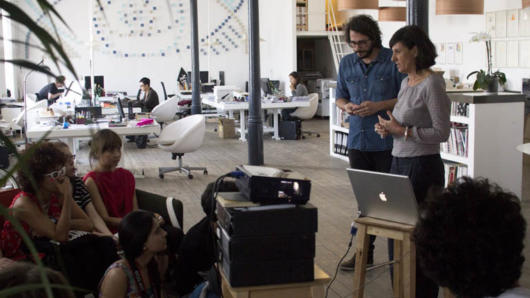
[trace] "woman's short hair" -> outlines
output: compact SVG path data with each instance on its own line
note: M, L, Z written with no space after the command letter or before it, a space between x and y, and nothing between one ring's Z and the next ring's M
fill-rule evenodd
M351 42L350 31L354 31L361 34L366 35L373 42L373 46L377 48L382 48L381 31L377 23L371 16L365 15L359 15L351 18L348 23L345 27L345 39L348 44Z
M90 161L98 159L103 153L107 151L111 151L121 149L122 143L120 136L113 131L109 129L104 129L95 133L92 138L90 148L89 157Z
M6 289L11 287L42 283L41 274L39 267L31 263L25 262L14 262L0 270L0 289ZM47 268L43 268L50 283L54 285L67 285L66 279L64 277L61 273ZM16 294L16 297L25 298L29 298L46 297L44 288L36 289L29 290ZM72 290L64 288L52 288L53 297L60 298L73 298L75 297Z
M389 44L391 49L396 43L401 43L409 49L412 49L415 45L417 49L417 56L415 60L416 70L426 69L430 67L435 64L435 59L437 56L436 50L434 45L425 32L419 27L415 25L410 25L401 28L397 31L394 34L390 40Z
M519 200L514 194L505 192L495 184L490 184L487 179L473 179L465 177L452 184L440 194L428 198L413 234L419 263L426 275L439 285L448 288L458 297L496 297L506 290L515 286L520 276L524 258L522 254L526 227L526 223L522 215Z
M59 150L55 144L51 142L44 141L40 143L30 144L28 148L21 154L28 159L21 160L22 166L18 171L17 175L17 179L21 189L26 192L36 194L37 191L36 186L37 188L47 174L54 171L65 165L67 159L65 154ZM33 185L32 180L36 183L38 185Z

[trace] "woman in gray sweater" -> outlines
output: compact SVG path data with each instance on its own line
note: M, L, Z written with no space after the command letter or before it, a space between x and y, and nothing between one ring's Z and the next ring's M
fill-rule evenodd
M421 206L429 190L433 187L444 188L444 168L440 153L440 143L445 142L449 136L450 128L450 101L445 91L445 83L442 77L434 73L430 68L435 63L436 51L434 46L425 33L417 26L406 26L397 31L391 39L390 46L393 51L392 61L396 64L399 71L408 75L402 82L397 102L392 113L387 111L389 119L385 119L379 116L379 123L375 123L375 131L383 137L391 134L394 139L393 143L391 173L409 176L419 206ZM424 275L421 269L417 266L416 297L437 297L438 287L434 282ZM391 257L393 245L388 244Z
M301 84L301 77L299 73L297 72L291 72L289 75L290 85L290 89L293 97L294 96L306 96L308 95L308 91L306 87L302 82ZM295 108L292 108L288 109L282 109L282 120L292 120L292 117L289 115L297 109Z

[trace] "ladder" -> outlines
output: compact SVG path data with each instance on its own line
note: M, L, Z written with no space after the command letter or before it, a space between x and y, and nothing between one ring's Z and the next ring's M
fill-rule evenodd
M328 37L330 44L333 56L334 64L338 75L340 62L343 57L353 52L351 48L345 40L344 34L340 29L339 31L334 12L333 0L329 0L325 2L327 2L328 14L327 12L328 22L330 25L328 29Z

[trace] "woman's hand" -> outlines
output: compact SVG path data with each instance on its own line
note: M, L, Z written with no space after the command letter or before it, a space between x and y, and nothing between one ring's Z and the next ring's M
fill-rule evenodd
M54 180L57 186L57 190L58 190L60 194L59 198L61 202L63 198L71 197L72 193L72 186L70 181L71 180L65 177L61 180Z
M398 136L404 135L405 128L395 119L390 111L387 111L387 115L389 116L390 120L387 120L378 115L379 123L377 123L375 128L377 133L383 136L382 133L384 134L386 132L385 136L389 134L396 135L400 135Z
M291 83L290 86L290 90L293 91L295 90L295 88L294 84Z
M382 139L386 138L389 134L389 133L380 123L376 123L374 126L375 132L380 135Z

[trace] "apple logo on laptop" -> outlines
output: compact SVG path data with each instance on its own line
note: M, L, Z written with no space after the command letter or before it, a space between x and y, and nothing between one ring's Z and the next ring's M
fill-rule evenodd
M385 192L381 192L379 195L380 200L384 202L387 202L387 198L385 194L383 193Z

